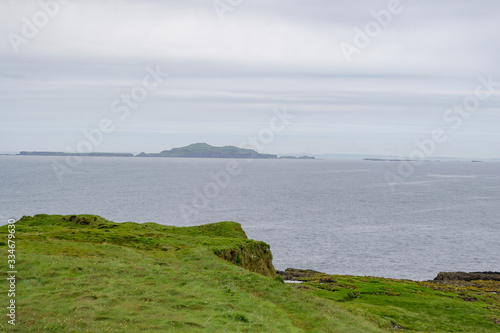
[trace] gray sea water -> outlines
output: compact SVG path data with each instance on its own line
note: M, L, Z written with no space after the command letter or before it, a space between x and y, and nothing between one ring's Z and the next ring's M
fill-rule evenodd
M114 221L155 222L160 224L182 226L230 220L240 222L250 238L270 243L276 269L307 268L334 274L366 275L417 280L433 279L439 271L500 271L500 163L441 162L425 163L401 184L391 187L386 183L385 172L396 172L400 162L376 162L357 160L249 160L85 157L59 179L53 169L53 162L66 163L63 157L0 156L0 224L6 224L8 218L41 213L52 214L97 214Z

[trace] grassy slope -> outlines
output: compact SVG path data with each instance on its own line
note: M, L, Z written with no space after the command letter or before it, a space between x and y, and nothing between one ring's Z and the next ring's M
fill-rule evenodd
M230 259L237 259L238 255L252 255L253 248L266 255L267 244L248 240L240 225L233 222L224 222L196 227L180 228L155 224L115 223L93 216L69 217L38 215L33 218L24 218L16 227L18 281L16 296L19 332L327 332L500 332L500 303L498 282L473 282L460 286L365 277L335 276L313 273L301 278L307 282L300 285L286 285L273 278L257 274L220 259L215 253ZM262 263L243 260L232 260L270 277L275 272L262 267ZM0 331L16 331L3 319L0 323ZM0 304L8 304L5 291L0 298ZM6 226L0 228L1 234L6 235ZM6 256L5 243L0 243Z
M364 315L354 314L336 303L303 292L272 278L254 273L223 260L213 253L231 248L238 249L265 243L248 240L238 223L228 222L197 227L181 228L163 226L155 224L113 223L99 217L89 216L72 218L57 216L38 215L33 218L25 218L16 224L17 268L16 304L19 326L14 329L4 319L0 323L0 331L38 332L282 332L380 332L378 326L366 319ZM7 294L1 293L0 304L7 304ZM4 236L7 232L5 226L0 228ZM2 250L6 255L6 247L3 241Z
M305 272L306 277L296 278L306 283L294 286L308 293L337 302L356 313L364 315L379 323L383 327L390 327L408 332L500 332L500 283L492 281L453 282L457 285L450 285L427 282L420 282L369 277L329 275L321 273L311 273Z

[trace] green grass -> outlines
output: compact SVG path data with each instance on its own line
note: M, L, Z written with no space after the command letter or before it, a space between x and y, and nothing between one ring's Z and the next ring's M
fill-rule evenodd
M383 328L407 332L500 332L500 283L495 281L455 282L455 286L430 282L421 282L368 277L329 275L318 273L299 279L305 282L295 286L303 291L325 299L329 299L360 315L366 316Z
M24 218L16 224L16 264L17 272L16 291L17 327L11 327L4 315L0 325L1 332L380 332L497 332L499 327L494 318L500 318L498 295L490 293L498 287L493 283L471 283L467 286L452 286L375 278L312 274L303 285L285 285L275 273L271 263L272 257L267 244L248 239L238 223L224 222L194 227L172 227L149 223L115 223L93 215L68 216L38 215ZM3 292L0 297L0 304L8 305L7 293ZM6 242L0 242L5 259L7 255ZM3 226L0 233L6 241L7 227ZM5 280L6 260L1 278Z
M379 332L378 327L334 303L302 292L273 278L275 269L258 274L219 258L215 252L227 253L231 248L237 253L244 254L247 249L269 249L267 244L247 239L239 224L232 222L225 222L197 227L179 228L155 224L115 223L93 216L80 216L70 217L39 215L33 217L26 217L16 224L17 283L16 287L17 327L11 327L5 319L0 322L0 331L37 332L333 332ZM261 269L252 262L241 261L241 265L249 264L249 269ZM8 302L6 293L2 293L0 299L1 305ZM6 236L8 229L4 226L1 233ZM6 247L3 243L2 250L6 255Z

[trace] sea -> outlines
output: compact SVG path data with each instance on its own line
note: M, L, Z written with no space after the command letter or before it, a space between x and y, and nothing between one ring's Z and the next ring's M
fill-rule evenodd
M95 214L117 222L154 222L165 225L188 226L225 221L239 221L249 238L267 242L271 247L275 267L281 271L289 267L315 270L332 274L344 274L418 280L431 280L441 271L500 271L500 162L426 162L409 170L400 161L367 161L359 159L274 160L254 160L165 158L0 156L0 225L6 224L8 219L37 214ZM388 180L388 175L398 175L397 182Z

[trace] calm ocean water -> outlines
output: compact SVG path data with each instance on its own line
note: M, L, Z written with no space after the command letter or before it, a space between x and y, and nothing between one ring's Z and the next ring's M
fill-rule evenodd
M236 165L225 159L109 158L86 158L59 181L52 168L53 161L64 163L64 157L0 156L0 224L5 224L8 218L41 213L54 214L97 214L114 221L156 222L161 224L183 226L229 220L240 222L250 238L265 241L271 245L276 268L307 268L335 274L367 275L418 280L432 279L441 271L467 271L500 270L500 163L490 162L483 163L453 162L426 163L416 169L414 175L392 189L385 181L385 171L396 172L399 162L375 162L356 160L238 160Z

